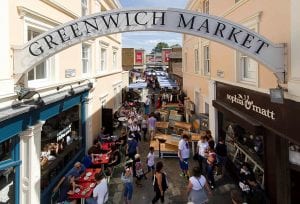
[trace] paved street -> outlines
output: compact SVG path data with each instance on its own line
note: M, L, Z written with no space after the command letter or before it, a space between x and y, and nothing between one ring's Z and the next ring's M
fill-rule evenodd
M179 176L180 171L177 158L162 158L164 165L164 169L168 177L169 187L166 193L165 199L165 203L172 203L180 204L187 203L186 187L188 183L187 179ZM230 177L226 175L222 180L215 178L217 179L216 183L217 187L213 192L213 196L209 203L214 204L230 204L230 190L236 186ZM143 187L138 187L134 186L134 190L132 204L149 204L154 196L154 193L152 184L152 180L149 175L147 180L142 180ZM121 172L115 172L114 178L111 179L109 192L110 196L109 203L119 204L123 203L122 197L123 189L123 185L120 179ZM143 162L145 162L146 155L148 152L149 146L149 142L142 142L140 148L140 152ZM197 165L196 161L191 160L191 166ZM158 157L155 161L159 161Z

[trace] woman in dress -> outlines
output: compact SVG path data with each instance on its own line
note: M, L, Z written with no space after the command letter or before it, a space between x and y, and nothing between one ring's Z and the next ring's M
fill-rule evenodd
M194 167L193 170L193 176L189 178L189 182L188 185L187 190L189 201L195 204L203 204L208 202L208 196L211 196L212 194L211 190L207 182L205 177L202 174L202 170L199 168L201 167Z

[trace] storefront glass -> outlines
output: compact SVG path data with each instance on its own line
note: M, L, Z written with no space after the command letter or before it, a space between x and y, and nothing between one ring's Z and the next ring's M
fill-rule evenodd
M47 120L43 126L41 137L41 154L40 158L41 170L41 189L43 190L50 184L52 179L56 177L60 172L76 154L83 147L83 143L82 138L80 135L80 110L79 106L75 106L75 107L63 112L59 115Z
M9 139L1 143L0 144L0 162L3 161L7 160L12 159L12 145L13 139Z
M237 124L229 121L225 119L223 122L223 129L226 134L225 139L228 151L228 157L234 165L236 169L240 169L243 163L246 162L251 171L255 174L256 180L260 183L263 188L264 184L264 167L263 163L264 157L264 139L262 135L255 135L249 132Z
M19 159L18 150L19 144L18 146L19 141L17 136L15 136L11 138L4 141L0 143L0 203L7 204L13 204L17 203L17 198L19 194L16 190L16 183L19 182L17 177L16 176L17 168L20 163Z
M0 170L0 203L7 204L14 204L15 202L15 182L16 178L15 173L15 169L14 167L11 167L7 168Z

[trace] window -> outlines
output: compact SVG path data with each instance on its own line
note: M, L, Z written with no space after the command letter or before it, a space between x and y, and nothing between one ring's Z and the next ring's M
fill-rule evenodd
M113 57L112 55L113 59L113 68L114 70L117 69L117 51L113 51Z
M88 14L88 7L87 0L81 0L81 8L82 16L84 16Z
M106 71L106 68L107 64L106 66L107 62L107 58L106 60L107 56L107 50L105 48L101 48L101 53L100 66L100 70L101 72Z
M203 53L204 60L203 58L204 66L204 73L205 75L209 75L210 73L210 59L209 54L210 56L209 50L209 46L207 45L205 46L204 47L204 53L203 51L204 55Z
M118 107L118 96L117 93L118 95L117 87L114 87L114 109L116 110Z
M239 59L239 63L241 74L241 80L244 81L252 82L256 82L257 68L257 62L251 59L247 56L241 53L238 53Z
M36 66L28 72L28 79L29 81L33 80L46 79L47 77L47 72L46 61L44 61ZM29 27L27 31L27 39L28 41L36 37L42 33L42 31L39 31L35 29Z
M184 56L184 64L185 62L184 67L184 71L188 70L187 69L187 61L188 57L187 59L187 53L185 53Z
M82 47L82 73L85 74L89 73L90 72L90 68L91 58L90 60L91 55L90 50L91 50L89 45L83 44Z
M20 160L19 157L19 136L15 136L11 138L0 142L0 179L1 183L0 194L0 203L12 203L12 204L16 203L19 199L19 190L16 188L19 186L15 184L19 183L19 180L21 180L17 177L16 172L19 171Z
M203 3L203 13L209 14L209 0L204 0Z
M200 91L195 91L194 94L195 110L196 113L200 113Z
M199 65L199 56L198 49L195 49L194 52L194 67L195 73L199 73L200 68Z
M242 53L236 51L236 64L236 77L237 81L251 85L257 86L258 78L258 64L256 61L252 59L248 56ZM260 13L259 13L249 18L247 18L247 21L242 23L246 27L247 27L253 31L258 32L259 29Z

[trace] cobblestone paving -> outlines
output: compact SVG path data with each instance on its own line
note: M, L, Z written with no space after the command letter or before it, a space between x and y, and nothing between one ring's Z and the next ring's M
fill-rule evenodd
M156 158L156 162L162 160L164 164L164 170L167 174L169 184L169 188L166 192L165 199L165 204L187 204L187 199L186 188L188 183L187 179L179 176L180 171L178 162L178 158L161 158L163 159ZM208 203L213 204L230 204L230 190L237 187L236 186L230 177L226 176L222 179L221 179L216 176L216 184L217 188L213 190L213 196ZM142 180L143 187L134 186L134 191L133 195L132 204L150 204L152 199L155 195L153 190L152 181L151 175L149 173L147 180ZM123 185L120 179L121 169L118 169L111 180L109 186L109 195L110 193L109 202L111 204L120 204L124 203L122 195L123 195ZM144 162L149 148L149 142L142 142L140 145L140 152L143 163ZM196 161L190 161L191 166L197 165Z

